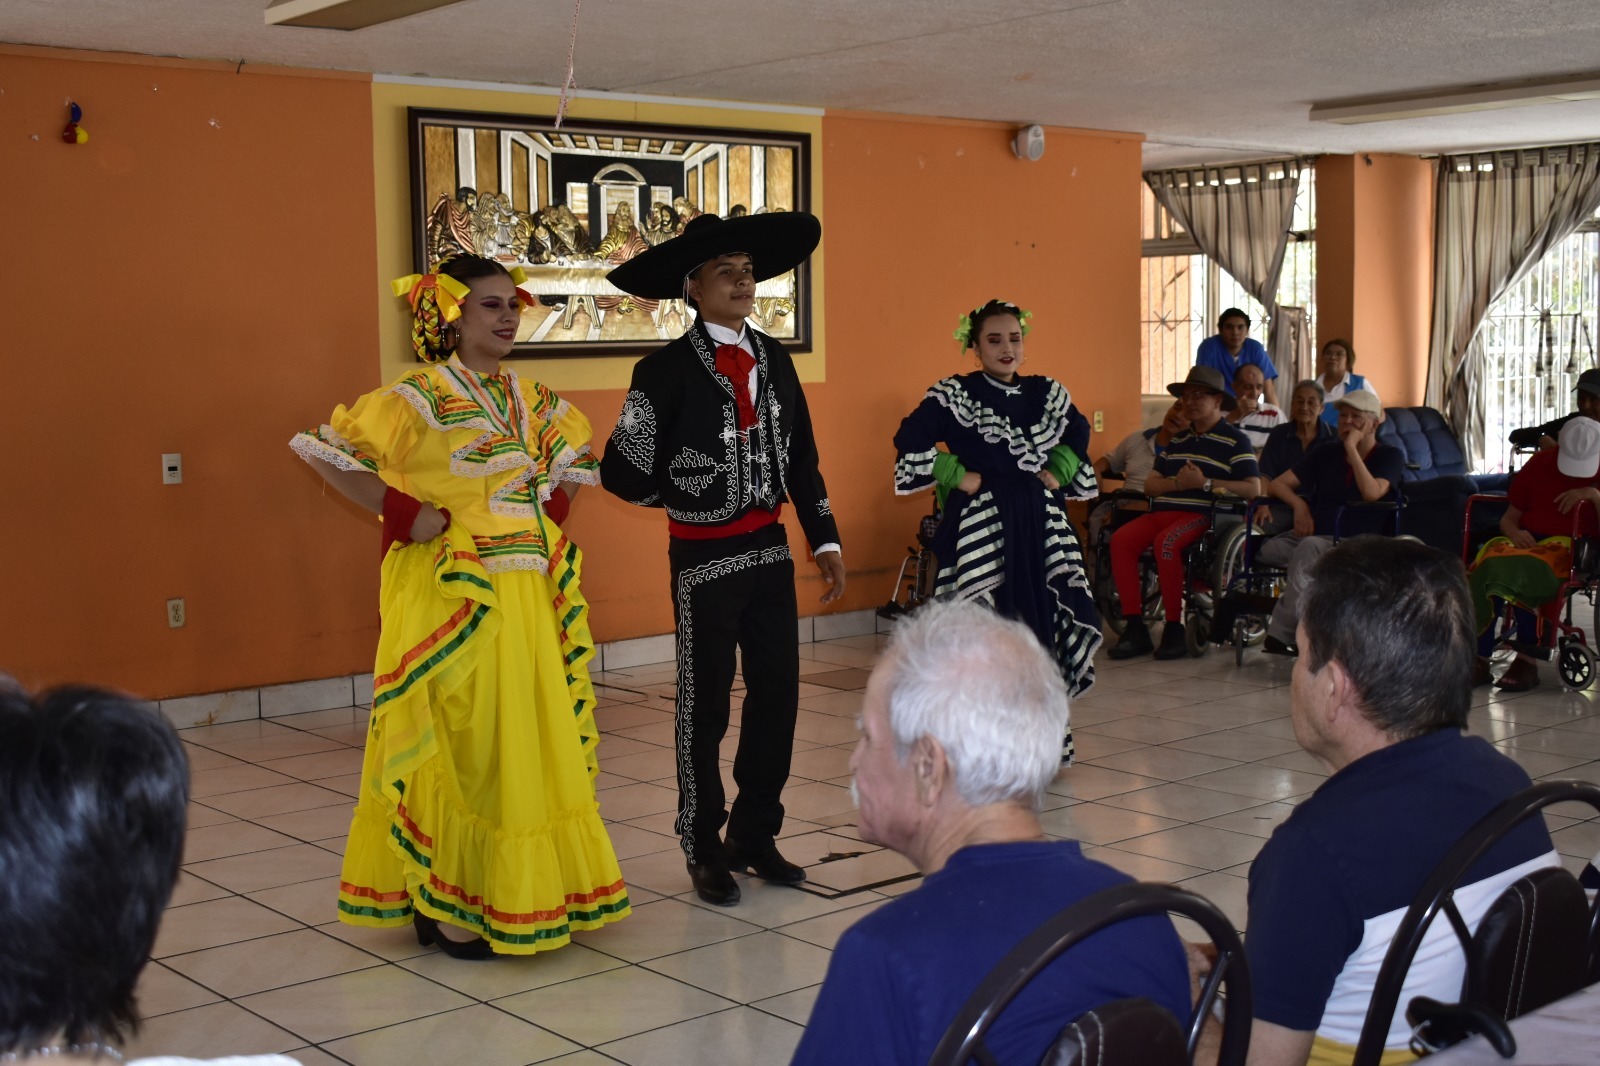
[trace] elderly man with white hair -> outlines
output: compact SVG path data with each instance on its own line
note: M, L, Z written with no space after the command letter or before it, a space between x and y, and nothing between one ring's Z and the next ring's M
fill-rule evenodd
M943 602L926 606L900 623L867 685L860 722L862 735L852 760L862 836L907 856L926 876L920 887L879 907L841 936L794 1063L925 1063L961 1005L989 970L1024 937L1065 906L1130 879L1109 866L1084 858L1076 841L1048 838L1038 816L1046 788L1057 772L1069 700L1059 669L1028 628L973 603ZM1038 1062L1067 1023L1080 1013L1117 999L1145 995L1185 1019L1191 1002L1186 956L1170 922L1158 916L1119 923L1074 948L1046 968L1009 1006L987 1039L999 1062Z

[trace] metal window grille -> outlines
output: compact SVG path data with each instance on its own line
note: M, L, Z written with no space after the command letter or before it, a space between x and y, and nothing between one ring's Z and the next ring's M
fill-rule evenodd
M1184 378L1193 363L1197 345L1214 332L1216 320L1224 308L1238 307L1252 317L1252 335L1264 339L1268 324L1263 307L1231 276L1201 251L1142 180L1143 225L1141 371L1143 393L1164 394L1167 383ZM1314 336L1315 226L1315 168L1302 168L1291 233L1279 286L1278 301L1283 306L1305 307L1310 317Z
M1518 465L1506 436L1514 429L1543 424L1574 409L1573 391L1578 374L1597 365L1596 350L1600 335L1600 218L1600 213L1548 253L1531 273L1506 292L1491 308L1473 340L1471 357L1481 361L1485 412L1485 454L1473 457L1476 470L1507 471Z

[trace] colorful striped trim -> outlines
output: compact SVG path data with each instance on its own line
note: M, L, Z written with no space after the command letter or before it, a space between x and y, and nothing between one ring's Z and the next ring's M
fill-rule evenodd
M395 670L375 678L374 712L389 701L402 695L457 650L476 630L491 610L487 605L468 600L447 621L421 642L406 652Z

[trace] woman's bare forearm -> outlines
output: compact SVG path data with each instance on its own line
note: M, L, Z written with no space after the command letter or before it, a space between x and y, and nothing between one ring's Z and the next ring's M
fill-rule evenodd
M350 470L341 468L314 456L308 460L328 484L341 494L364 509L376 514L381 514L387 486L377 474L364 470Z

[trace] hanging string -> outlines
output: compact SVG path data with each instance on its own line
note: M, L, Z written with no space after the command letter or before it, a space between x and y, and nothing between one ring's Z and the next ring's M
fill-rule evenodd
M570 94L575 88L574 66L579 14L581 7L581 0L575 0L574 13L569 44L566 74L561 91L553 128L560 129L562 125L568 104Z

